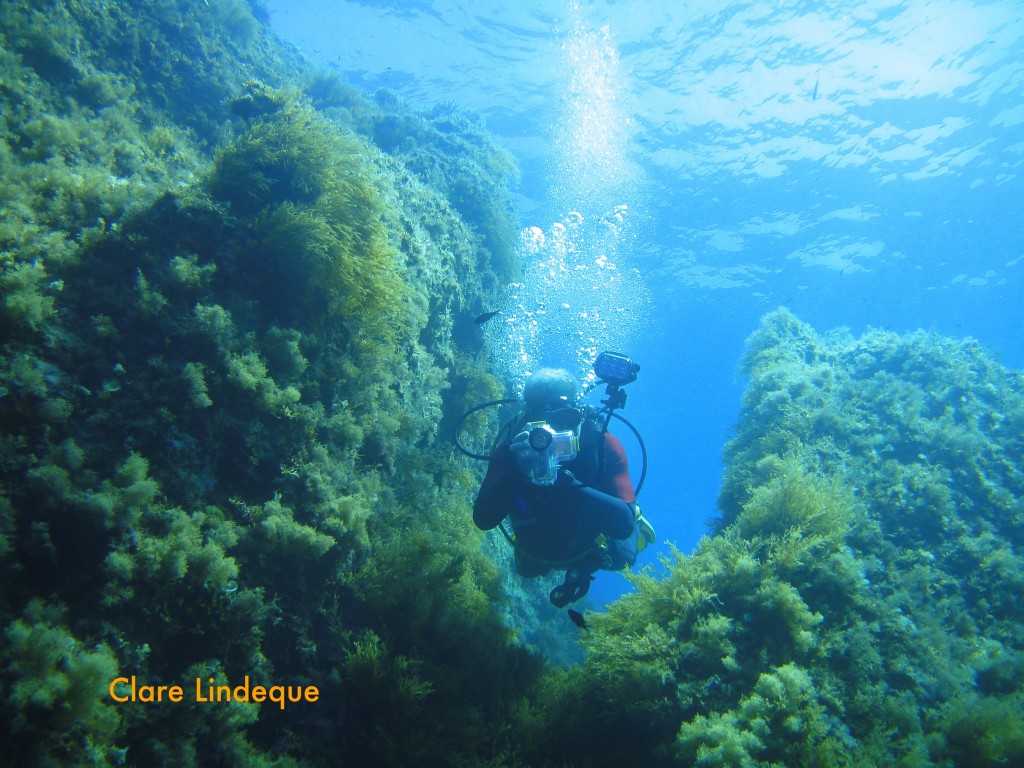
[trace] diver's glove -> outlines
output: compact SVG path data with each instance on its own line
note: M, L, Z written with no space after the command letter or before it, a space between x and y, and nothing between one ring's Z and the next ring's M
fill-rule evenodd
M582 482L578 480L572 472L560 466L555 486L560 487L583 487Z
M530 478L533 471L536 465L536 452L529 442L529 432L523 431L514 437L508 448L514 460L519 473L526 478Z

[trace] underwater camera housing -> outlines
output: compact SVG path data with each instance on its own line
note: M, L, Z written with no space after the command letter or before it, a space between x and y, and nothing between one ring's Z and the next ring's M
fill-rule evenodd
M574 459L579 451L579 440L572 430L557 431L546 422L528 422L528 442L536 453L534 465L530 472L530 481L536 485L548 486L555 482L559 464Z
M617 387L623 386L636 380L640 366L632 362L631 358L621 353L607 351L601 353L594 362L593 367L597 378L610 386Z
M632 362L631 358L621 353L606 351L599 354L593 365L594 372L598 379L606 384L606 399L602 401L609 414L616 409L624 408L626 401L626 393L620 388L636 380L641 366Z

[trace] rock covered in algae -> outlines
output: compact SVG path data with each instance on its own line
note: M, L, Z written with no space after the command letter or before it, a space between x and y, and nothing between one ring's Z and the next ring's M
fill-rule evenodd
M591 620L586 664L566 674L549 697L553 723L532 736L552 765L592 756L592 765L611 765L643 752L649 765L785 766L998 766L1024 760L1024 606L1022 595L1024 528L1024 376L1002 366L971 339L959 341L920 331L906 335L870 330L858 339L843 331L821 336L785 309L767 315L748 341L741 368L749 379L735 436L726 446L720 517L692 555L677 553L667 560L665 577L635 576L635 592ZM631 734L620 746L604 743L599 757L578 734L613 731Z
M482 341L471 320L515 271L511 193L515 166L475 120L448 108L415 114L395 98L368 99L331 75L311 72L273 39L244 0L32 4L19 0L0 6L1 177L6 199L0 222L0 571L4 735L38 765L320 764L333 760L381 764L398 756L445 755L470 763L500 751L478 723L515 705L539 670L494 609L501 581L466 513L481 470L455 454L447 435L459 414L501 386L480 362ZM222 705L115 702L109 687L116 674L150 685L229 684L320 686L318 702L281 711L239 700Z

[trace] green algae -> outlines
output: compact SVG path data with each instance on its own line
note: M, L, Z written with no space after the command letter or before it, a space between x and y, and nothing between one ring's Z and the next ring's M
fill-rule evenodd
M735 437L727 447L720 519L694 553L669 556L664 578L634 574L634 592L591 621L584 664L567 670L546 666L513 636L504 570L468 517L480 470L452 452L447 436L466 407L505 393L485 364L473 318L517 272L510 192L515 167L476 120L447 105L417 114L387 92L368 99L331 74L310 73L275 45L244 2L160 3L7 3L0 9L2 106L0 246L0 592L4 733L40 763L55 765L333 764L600 765L1007 765L1022 758L1022 576L1024 385L975 344L922 334L820 335L786 311L770 314L750 340L742 364L749 383ZM186 684L191 680L318 685L318 703L282 712L241 702L179 708L112 702L105 688L116 674ZM486 445L490 430L480 422L469 438Z
M784 309L767 315L748 343L742 367L749 380L735 436L726 446L720 518L692 555L675 554L665 562L666 576L634 575L635 591L590 620L586 662L542 698L555 723L530 735L539 759L553 766L586 754L595 766L629 760L626 748L593 757L582 734L626 726L645 746L648 765L949 766L1013 764L1021 759L1024 712L1020 707L1022 606L1019 597L1022 483L1024 382L1019 372L1004 369L972 340L957 341L922 332L902 336L873 330L856 339L844 331L822 336Z
M65 629L63 610L33 598L26 606L23 615L8 624L5 633L6 646L2 656L14 681L7 693L8 704L17 714L11 729L17 733L44 728L52 734L50 744L27 743L22 745L24 760L41 764L56 757L84 764L107 765L107 746L120 725L120 716L112 707L106 706L96 692L106 688L117 673L117 660L110 647L104 643L88 646Z
M5 732L46 764L307 764L445 754L471 763L501 752L479 722L500 719L539 674L539 664L514 639L495 607L501 578L465 513L480 472L455 455L444 431L494 379L480 362L482 339L467 329L479 306L491 303L514 267L510 185L515 168L479 125L446 109L447 151L473 151L462 160L434 158L431 170L373 142L374 125L400 116L409 135L437 132L438 115L417 117L396 101L384 108L291 59L256 22L247 3L163 1L149 4L61 2L48 15L26 3L6 3L0 14L3 117L0 172L8 197L0 217L0 374L2 389L0 547L5 583L1 597ZM274 712L245 703L172 707L114 702L106 690L115 675L186 685L194 678L320 686L323 697L306 711ZM354 723L340 746L328 723ZM474 208L464 197L477 191L490 197ZM509 671L481 687L496 664ZM384 729L388 715L411 727Z

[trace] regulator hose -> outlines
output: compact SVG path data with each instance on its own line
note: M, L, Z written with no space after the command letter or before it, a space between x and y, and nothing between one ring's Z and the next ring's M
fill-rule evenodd
M461 442L460 435L463 425L468 418L475 413L484 409L497 406L521 403L516 397L496 400L488 401L471 409L464 414L455 425L454 436L454 442L458 449L464 454L472 458L480 460L488 461L492 458L492 453L484 454L474 452L465 447Z

